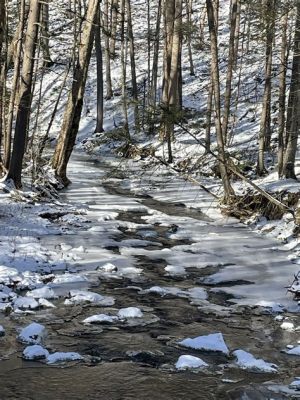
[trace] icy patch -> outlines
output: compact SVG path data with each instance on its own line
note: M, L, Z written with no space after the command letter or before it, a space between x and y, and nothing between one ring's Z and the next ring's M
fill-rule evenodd
M177 367L175 368L181 370L192 369L203 368L208 367L208 364L205 362L200 358L194 356L188 355L184 355L180 356L175 366Z
M117 266L114 266L116 265L109 263L107 263L98 268L98 270L100 270L104 272L109 273L117 272L118 270Z
M66 299L64 303L66 305L74 305L84 303L91 303L104 306L110 306L114 305L114 298L110 297L106 297L101 295L97 293L87 291L77 290L73 290L71 291L70 292L70 298Z
M31 345L33 346L28 346L24 349L23 354L23 358L27 360L35 360L44 359L48 357L49 356L49 352L41 346L39 345Z
M300 379L298 376L294 381L293 380L289 386L291 389L300 390Z
M233 354L237 359L236 363L240 368L245 369L251 370L255 372L262 372L271 373L278 372L278 367L276 364L268 363L261 359L257 359L251 354L245 351L241 350L237 350L233 352Z
M41 343L41 342L44 337L46 333L46 330L44 326L40 324L34 322L22 329L18 337L18 340L30 344L37 344Z
M95 324L108 323L112 323L117 321L120 319L116 316L112 316L105 314L96 314L98 315L93 315L89 317L84 320L83 321L84 324Z
M49 355L46 360L47 362L47 364L54 364L62 362L74 361L78 360L82 360L83 358L79 353L73 352L56 352L54 353Z
M229 351L224 341L223 336L221 333L216 333L214 334L210 334L205 336L201 336L194 338L188 338L178 343L180 345L185 347L192 348L199 350L209 351L220 352L227 355L229 354Z
M118 313L118 317L121 319L134 318L141 318L143 317L143 313L142 312L139 308L135 307L127 307L129 308L124 308L120 309Z
M56 306L52 303L46 299L44 298L39 298L38 301L39 305L46 308L56 308Z

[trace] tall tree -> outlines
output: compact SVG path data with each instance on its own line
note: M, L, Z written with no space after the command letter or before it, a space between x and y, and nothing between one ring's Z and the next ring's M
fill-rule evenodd
M233 189L230 183L227 166L227 160L225 150L222 127L221 114L220 81L219 74L218 49L217 28L215 22L215 9L212 0L206 0L207 13L210 37L211 61L211 72L214 96L215 114L215 124L217 139L219 161L219 165L224 191L224 202L229 204L234 193Z
M300 53L299 51L300 47L300 0L296 0L296 19L294 41L294 48L292 74L288 104L286 127L286 147L281 175L286 178L296 179L295 168L295 161L300 125Z
M30 112L32 96L32 85L34 65L36 45L38 34L40 16L41 2L37 0L30 0L28 20L26 34L24 45L24 54L22 66L21 77L19 85L18 98L17 112L12 154L10 163L6 179L12 179L17 189L22 187L21 178L23 157L24 156L30 116Z
M104 112L103 107L104 109L103 98L104 100L103 87L103 59L102 55L101 32L101 11L99 6L98 15L95 28L95 47L96 51L97 73L97 116L96 127L95 132L99 133L104 131L103 126Z
M83 104L83 100L87 76L92 50L95 32L94 27L97 22L98 9L99 5L99 0L89 0L88 7L86 14L86 18L83 25L82 34L80 35L81 41L79 48L77 62L73 74L73 78L72 87L66 104L62 126L52 160L52 165L56 175L65 186L69 183L67 176L67 165L75 143L78 131Z

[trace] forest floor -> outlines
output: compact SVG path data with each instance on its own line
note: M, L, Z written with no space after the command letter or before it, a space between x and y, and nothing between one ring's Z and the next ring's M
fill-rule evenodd
M1 310L0 323L3 327L0 350L0 397L4 399L41 399L64 398L68 399L97 398L103 396L107 399L211 399L267 399L299 398L299 325L299 305L285 289L299 266L287 259L291 252L279 242L254 232L233 218L224 217L212 197L181 179L165 174L142 171L140 162L128 161L125 168L118 158L100 158L74 154L68 173L73 182L53 205L27 201L12 203L6 194L1 196Z

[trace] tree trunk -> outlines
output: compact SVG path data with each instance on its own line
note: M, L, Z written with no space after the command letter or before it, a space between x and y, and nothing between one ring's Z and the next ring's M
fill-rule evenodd
M90 0L88 6L85 22L83 24L83 28L76 66L74 70L72 87L68 99L64 114L64 117L56 148L53 156L52 163L56 176L61 180L64 185L68 185L69 181L66 174L67 166L70 157L75 143L79 127L80 119L82 110L85 87L94 38L94 26L97 22L97 17L99 4L99 0Z
M110 45L109 20L108 16L109 10L109 0L105 0L104 6L103 19L103 26L105 45L105 62L106 84L106 99L109 100L113 95L112 85L111 74L111 66Z
M14 54L14 71L13 75L11 92L9 101L7 123L6 122L4 141L4 165L7 170L9 167L11 156L11 146L12 130L14 115L14 111L16 103L16 99L19 81L20 75L21 62L22 52L22 40L27 14L25 10L26 6L25 0L21 0L20 9L19 22L16 33L19 35L13 39L16 39L16 46L15 51L11 53ZM7 62L9 63L9 59Z
M289 14L287 10L284 10L281 23L281 30L282 34L281 41L280 67L279 74L279 100L278 123L278 174L280 178L282 174L283 162L284 148L285 150L284 141L285 117L286 109L286 84L287 62L287 49L288 41L287 34L288 20Z
M111 0L111 27L110 31L111 35L110 46L110 57L114 59L115 57L116 38L117 30L118 19L119 5L119 1L117 0Z
M300 104L300 51L299 53L300 45L300 0L297 0L297 12L295 29L294 46L293 64L291 82L288 106L287 120L286 122L287 130L286 134L287 142L282 171L282 177L296 179L295 168L295 161L297 146L300 124L300 114L299 110Z
M235 62L235 40L237 17L237 12L238 0L231 0L230 30L229 47L228 61L226 81L225 97L224 104L223 116L222 127L223 132L224 142L227 143L227 137L230 112L232 84L233 70Z
M125 0L121 0L121 56L122 78L122 102L124 118L124 130L127 141L129 141L130 137L128 117L127 91L126 82L126 77L127 71L126 67L127 53L127 38L125 34Z
M101 25L100 27L101 16L100 7L99 7L97 20L95 28L95 48L96 52L97 74L97 119L95 132L100 133L104 131L103 126L104 113L103 92L103 60L102 56L101 33Z
M139 121L138 98L138 93L136 73L135 52L134 37L132 25L131 4L130 0L126 0L127 16L127 24L129 44L130 54L131 75L132 89L132 96L134 104L134 108L135 126L136 132L139 131Z
M218 151L220 160L219 165L221 175L224 191L224 202L229 203L234 192L231 186L228 174L226 156L222 130L221 115L220 85L219 74L218 54L218 50L217 31L215 21L215 11L214 6L212 0L206 0L208 23L209 27L210 39L211 55L211 59L212 71L211 69L214 95L215 113L215 123L217 139Z
M269 148L271 135L270 129L271 101L272 77L272 63L274 34L275 14L275 0L266 0L266 8L271 14L267 16L269 20L266 27L266 52L265 57L266 61L265 74L265 81L263 99L261 119L259 135L259 145L257 167L257 174L262 175L266 172L265 168L264 159L264 154L265 150Z
M36 46L40 16L41 3L36 0L31 0L29 6L28 24L24 46L24 55L18 97L18 103L13 148L11 159L8 172L6 179L12 179L17 189L22 187L21 179L22 164L25 151L28 128L29 124L32 95L32 84Z
M42 13L41 22L41 28L42 26L41 33L41 40L43 53L44 65L45 67L49 67L54 64L53 63L51 59L50 53L49 40L49 0L43 0L41 12Z
M188 50L190 69L190 75L193 76L195 75L193 58L192 49L192 44L191 46L192 38L191 32L192 30L192 23L191 19L192 7L192 0L185 0L186 2L186 8L187 28L187 40Z

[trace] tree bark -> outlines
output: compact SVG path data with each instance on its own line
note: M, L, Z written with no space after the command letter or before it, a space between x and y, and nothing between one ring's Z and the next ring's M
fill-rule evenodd
M97 75L97 116L96 127L95 132L100 133L104 131L103 126L104 112L103 78L103 59L102 55L101 32L101 28L100 24L101 20L101 14L99 6L97 20L95 28L95 47L96 53Z
M74 147L79 127L80 119L82 110L85 87L94 39L94 26L98 12L99 0L90 0L88 6L86 17L83 27L76 66L74 70L72 87L68 99L64 114L64 118L52 161L52 165L56 175L65 186L70 182L67 177L66 171L68 162Z
M300 0L297 0L295 33L294 40L294 47L293 64L291 82L288 104L288 108L286 125L287 129L286 135L287 141L287 145L284 157L282 172L282 177L296 179L295 168L295 162L300 124L300 114L299 110L300 104Z
M29 124L32 95L32 83L34 66L34 62L40 15L41 3L36 0L30 0L27 31L24 46L24 56L21 74L21 78L18 95L18 103L14 137L12 154L7 176L6 179L12 179L17 189L22 187L21 177L22 169L22 164L25 151L28 128Z
M234 194L228 175L227 162L224 143L223 137L221 117L220 83L219 76L218 51L218 47L217 32L215 21L215 11L214 6L212 0L206 0L208 23L209 27L210 39L212 74L212 81L214 94L215 114L215 123L217 139L218 151L220 160L219 165L221 175L224 191L224 203L230 203L231 199Z

